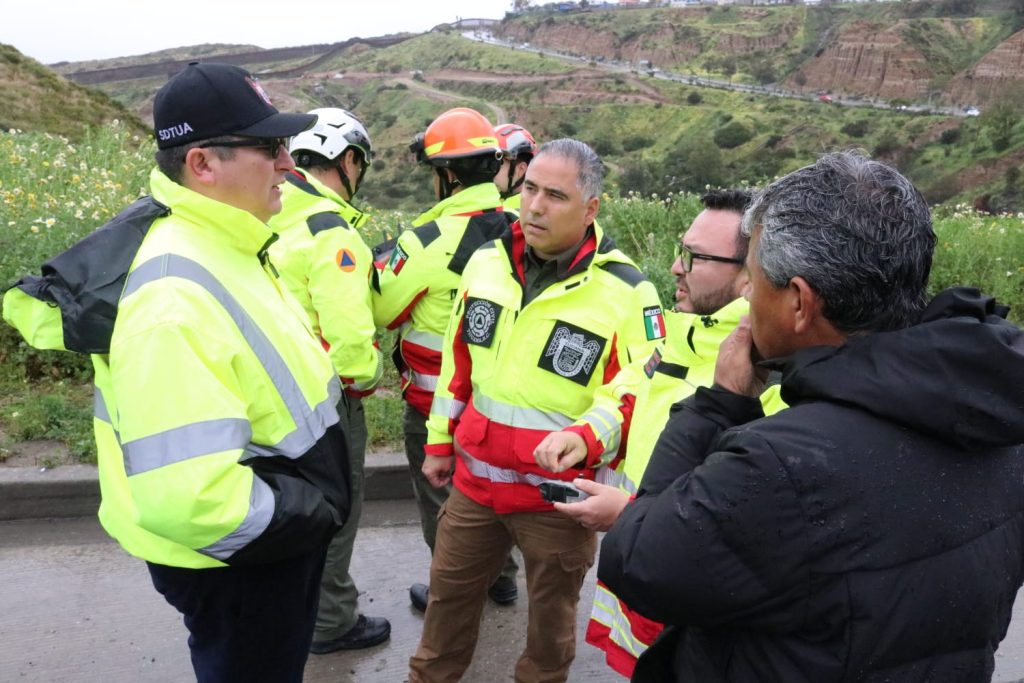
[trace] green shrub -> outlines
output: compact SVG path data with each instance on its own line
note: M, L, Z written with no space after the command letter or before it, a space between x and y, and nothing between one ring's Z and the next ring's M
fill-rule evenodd
M654 139L645 135L638 134L628 136L623 139L622 146L623 150L627 152L634 151L652 146L654 143Z
M939 139L940 143L944 145L952 145L961 139L961 129L959 127L948 129L942 132Z
M686 98L687 103L691 105L698 105L703 101L703 97L700 93L695 91L691 91Z
M743 144L750 140L753 136L752 131L738 121L732 121L727 124L717 129L713 136L713 140L718 147L725 149L731 149Z
M870 126L868 121L864 120L858 120L860 121L849 122L843 125L841 129L841 132L853 138L861 138L869 132Z

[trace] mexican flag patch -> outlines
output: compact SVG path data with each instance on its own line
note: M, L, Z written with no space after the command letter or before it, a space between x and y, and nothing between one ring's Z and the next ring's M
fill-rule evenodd
M396 245L391 256L389 263L389 267L396 276L399 274L407 259L407 255L400 246Z
M664 338L666 336L664 315L660 306L643 308L644 321L647 339L652 340Z

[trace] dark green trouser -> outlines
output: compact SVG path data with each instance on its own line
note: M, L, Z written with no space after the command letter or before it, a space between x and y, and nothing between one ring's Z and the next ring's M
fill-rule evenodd
M450 493L451 485L441 488L434 488L427 480L422 472L427 438L426 417L406 403L404 411L403 427L404 431L406 452L414 493L419 511L422 532L425 541L433 554L437 529L437 520L440 508ZM500 575L515 581L518 565L510 552Z
M351 469L352 505L350 515L345 525L333 537L328 547L326 561L321 582L319 604L314 635L314 641L330 640L342 636L356 624L358 617L358 591L349 572L355 540L363 505L364 469L367 434L365 417L361 399L344 396L338 405L339 416L348 441Z

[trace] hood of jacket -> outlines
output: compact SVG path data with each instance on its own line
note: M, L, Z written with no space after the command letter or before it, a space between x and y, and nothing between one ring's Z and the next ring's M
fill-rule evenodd
M790 405L821 400L846 404L970 450L1024 444L1024 331L1004 319L1006 309L975 289L960 287L941 292L927 307L919 324L904 329L853 337L840 347L816 347L801 349L789 357L765 363L782 372L782 398Z

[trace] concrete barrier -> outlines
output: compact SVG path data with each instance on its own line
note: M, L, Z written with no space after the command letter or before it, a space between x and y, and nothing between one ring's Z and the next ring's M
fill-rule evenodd
M66 465L53 468L29 467L0 467L0 521L60 517L77 517L94 515L99 508L100 496L97 467L90 465ZM373 453L367 455L365 470L365 498L370 501L413 498L407 462L403 453Z

